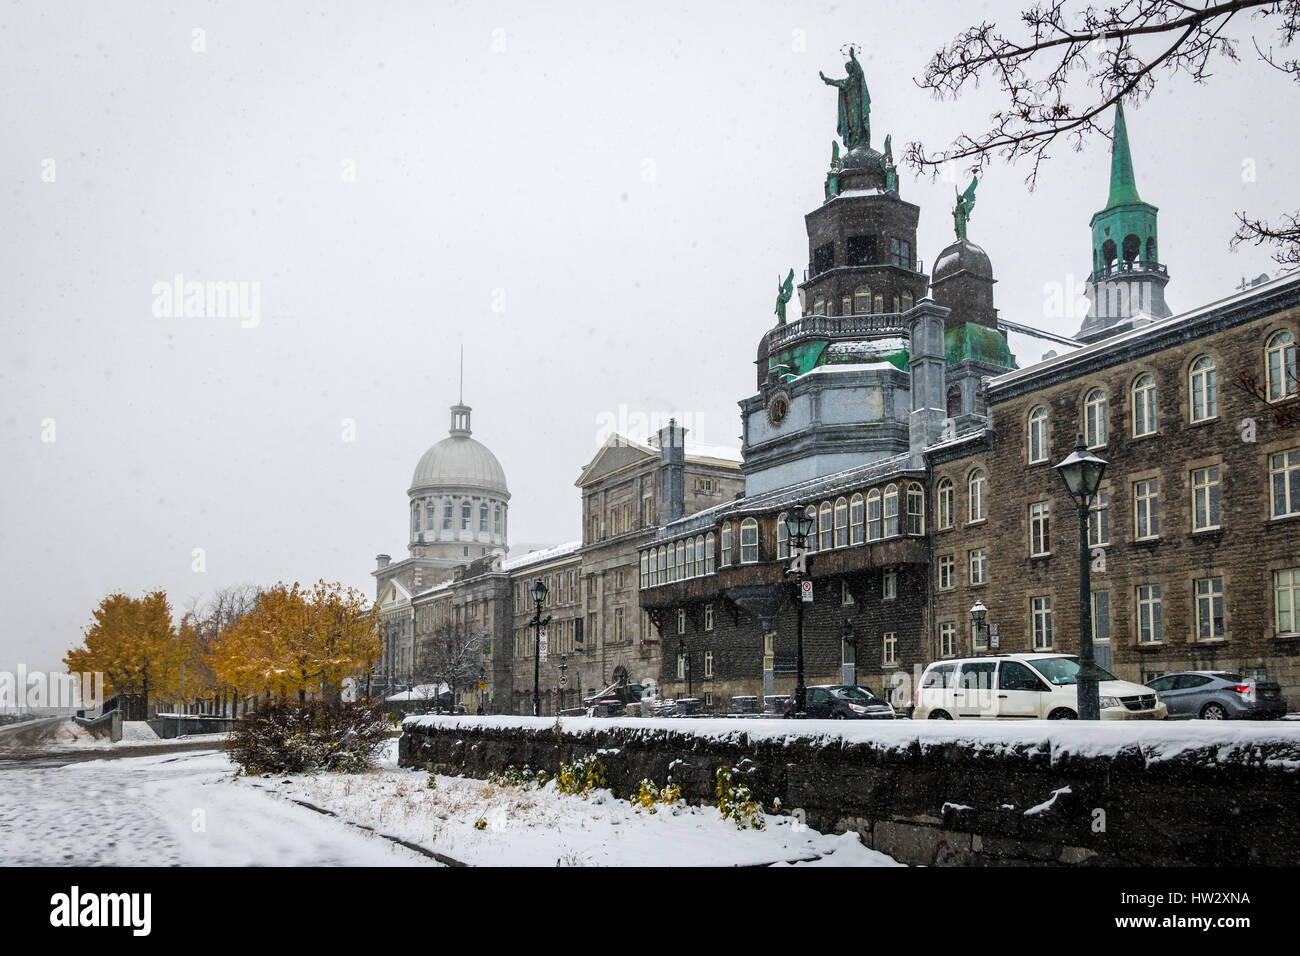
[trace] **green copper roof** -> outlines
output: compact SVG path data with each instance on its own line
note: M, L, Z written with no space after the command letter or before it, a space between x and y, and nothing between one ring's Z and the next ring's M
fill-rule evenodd
M946 359L947 363L955 363L968 358L1009 369L1015 368L1014 359L1004 334L997 330L972 323L965 323L946 330L944 335Z
M1121 205L1141 202L1136 187L1128 136L1122 102L1117 104L1113 139L1110 189L1107 209Z

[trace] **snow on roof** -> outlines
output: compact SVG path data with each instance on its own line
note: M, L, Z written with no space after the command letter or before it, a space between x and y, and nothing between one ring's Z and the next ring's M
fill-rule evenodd
M581 546L581 541L573 541L542 550L531 551L521 556L504 561L501 566L503 571L511 571L567 556L577 551Z
M398 702L420 700L428 700L440 695L450 692L450 686L444 682L437 684L424 684L416 685L409 690L387 696L385 700Z
M837 363L817 366L803 374L810 375L827 374L847 372L877 371L884 369L898 370L896 366L888 362L872 362L868 363Z

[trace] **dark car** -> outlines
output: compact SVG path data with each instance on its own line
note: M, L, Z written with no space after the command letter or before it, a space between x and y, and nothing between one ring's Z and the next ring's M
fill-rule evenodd
M792 695L769 695L764 698L763 714L766 716L786 716L790 710L792 699Z
M871 690L863 686L845 685L820 685L806 688L806 710L808 718L837 719L895 719L896 715L890 704L874 695Z
M1164 675L1147 683L1167 706L1169 719L1276 719L1287 713L1287 703L1277 683L1250 680L1237 673L1224 671L1187 671Z

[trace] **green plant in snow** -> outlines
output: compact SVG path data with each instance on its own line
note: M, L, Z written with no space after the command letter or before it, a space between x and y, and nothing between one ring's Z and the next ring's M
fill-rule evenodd
M723 819L731 819L739 829L764 829L765 821L761 805L754 797L751 791L746 785L733 782L735 771L731 766L722 766L717 769L715 791L718 798L718 806Z
M593 788L602 788L606 786L606 773L603 764L595 754L588 754L569 764L561 763L558 781L558 788L562 793L587 796Z

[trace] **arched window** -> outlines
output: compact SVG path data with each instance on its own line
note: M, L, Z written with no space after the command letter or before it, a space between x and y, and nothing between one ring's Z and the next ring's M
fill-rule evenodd
M706 573L705 554L706 543L703 535L700 535L695 538L695 568L694 572L695 576L701 576Z
M677 580L682 580L687 576L686 561L686 550L684 541L678 541L676 545L676 574Z
M828 501L822 503L819 509L817 526L818 532L818 551L824 551L832 550L833 544L832 504Z
M1157 391L1153 374L1147 373L1138 377L1134 382L1132 389L1132 398L1133 410L1132 417L1134 438L1156 433L1157 427L1156 404Z
M834 524L835 528L834 539L834 544L836 548L846 547L848 543L848 503L844 497L839 497L835 503L834 510Z
M789 530L786 523L787 513L784 512L777 516L776 528L777 552L778 559L784 560L790 558L789 541Z
M813 314L822 316L826 315L826 304L824 299L819 298L815 300L813 308Z
M420 506L418 502L413 502L411 506L411 532L412 536L418 535L420 528Z
M962 414L962 392L960 384L954 384L948 387L946 394L946 413L948 418L955 418Z
M907 311L913 308L914 304L914 299L912 293L906 290L901 294L903 311Z
M1291 332L1283 330L1276 333L1268 339L1265 350L1266 366L1266 390L1269 401L1277 401L1296 394L1300 386L1297 379L1297 365L1295 336Z
M969 508L969 521L974 522L986 520L986 473L981 469L976 469L970 474L968 482Z
M1217 417L1217 375L1216 364L1213 358L1207 355L1197 358L1190 367L1189 378L1190 417L1192 422L1202 422Z
M951 528L953 524L953 517L955 495L953 482L948 478L942 478L938 484L936 493L938 514L937 515L937 527L941 530Z
M924 533L924 492L922 487L919 483L913 482L908 485L907 492L907 533L911 535L920 535Z
M813 553L817 551L817 524L818 514L817 507L813 505L808 505L805 509L805 516L811 519L810 531L807 539L805 543L805 550L809 553Z
M1048 412L1044 406L1037 406L1030 413L1028 421L1028 461L1031 463L1047 461L1048 457Z
M884 309L884 298L882 293L874 293L874 313L883 313Z
M706 573L711 574L715 572L715 546L716 540L714 532L709 532L705 537L705 551Z
M869 286L864 285L856 288L854 292L854 299L853 310L855 314L866 314L871 312L871 298L872 294Z
M1117 258L1117 247L1114 240L1108 239L1103 242L1101 251L1103 272L1109 273L1111 267L1111 263L1115 262Z
M855 493L850 500L850 540L852 545L861 545L864 541L864 499L862 493Z
M648 569L648 557L647 552L643 551L640 554L640 587L643 589L647 587L649 582Z
M1122 251L1125 262L1132 262L1138 259L1141 245L1141 240L1136 234L1129 234L1124 239L1122 245Z
M843 296L841 299L841 315L850 315L852 311L852 298L849 296Z
M898 536L899 532L899 494L897 486L891 483L885 487L883 498L884 508L884 537Z
M489 532L489 509L488 504L484 503L480 505L479 525L479 532L484 533Z
M740 556L742 564L756 563L759 559L759 532L757 520L748 518L741 522L740 531Z
M732 538L733 532L731 522L723 524L721 531L721 555L720 560L721 566L725 567L731 565Z
M1084 425L1085 442L1088 448L1097 448L1107 445L1108 404L1105 389L1097 388L1090 391L1085 398L1084 417Z
M658 567L657 574L660 584L667 583L668 579L667 566L667 552L665 546L660 546L657 553L657 563Z
M1146 241L1146 254L1145 261L1152 263L1158 262L1156 241L1154 237L1149 237Z
M882 498L879 489L872 489L867 496L867 522L868 540L873 541L881 539L883 535L882 514Z
M897 294L893 296L893 312L897 313L901 311L900 308L900 298Z
M695 542L695 538L688 538L685 543L685 577L693 577L696 575Z

